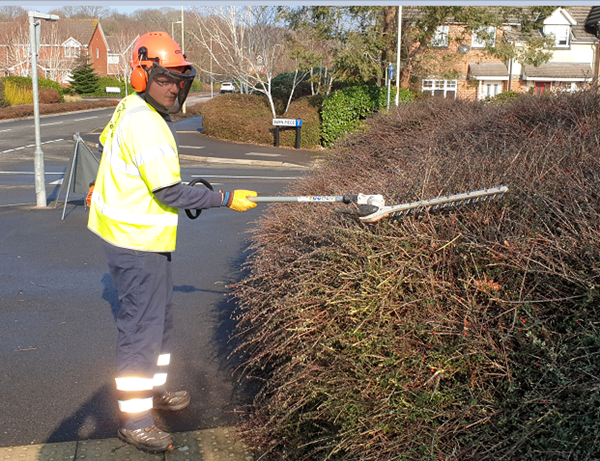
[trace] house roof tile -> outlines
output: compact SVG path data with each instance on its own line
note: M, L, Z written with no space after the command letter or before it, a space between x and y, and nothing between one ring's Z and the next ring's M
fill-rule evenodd
M94 31L98 24L98 19L62 19L56 22L42 25L41 30L41 39L42 43L50 43L53 41L53 37L58 37L58 40L62 43L71 37L78 41L81 45L87 46L90 42Z
M527 78L547 78L551 79L556 78L592 78L592 70L590 64L552 63L547 63L536 67L532 65L523 65L523 75Z
M508 69L504 63L469 63L469 73L474 77L508 77Z

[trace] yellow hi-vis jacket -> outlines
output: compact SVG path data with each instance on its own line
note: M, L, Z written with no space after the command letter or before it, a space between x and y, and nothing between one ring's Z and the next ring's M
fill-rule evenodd
M171 131L163 117L137 95L133 94L123 99L117 107L110 121L101 134L100 140L104 147L91 202L88 225L89 229L108 242L118 247L149 252L169 252L175 249L178 218L178 209L162 205L151 192L180 182L180 168L176 142Z

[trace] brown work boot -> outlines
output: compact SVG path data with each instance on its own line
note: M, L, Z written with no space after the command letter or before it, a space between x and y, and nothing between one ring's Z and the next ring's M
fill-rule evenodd
M175 411L180 410L187 407L190 403L191 399L189 393L186 391L178 391L174 392L167 392L160 396L154 396L153 401L153 408L158 410Z
M143 451L149 453L157 453L169 450L173 447L173 439L170 434L161 430L154 425L152 426L136 430L120 429L118 431L118 438L123 441L130 444Z

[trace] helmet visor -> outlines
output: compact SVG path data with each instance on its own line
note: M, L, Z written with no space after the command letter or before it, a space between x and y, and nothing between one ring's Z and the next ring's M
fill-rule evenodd
M154 62L148 76L149 82L160 76L165 76L174 81L179 89L176 102L172 107L165 107L163 112L170 114L179 112L185 101L191 88L194 79L196 75L195 69L191 66L187 66L181 73L174 70L160 66L160 65Z

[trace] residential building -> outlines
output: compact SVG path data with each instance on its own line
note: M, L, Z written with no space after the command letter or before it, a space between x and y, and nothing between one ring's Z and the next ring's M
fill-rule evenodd
M427 53L421 53L419 73L413 79L413 87L434 96L479 100L494 96L506 91L541 93L547 91L573 91L583 88L599 76L599 51L598 27L600 19L600 7L573 6L564 8L560 7L543 20L543 27L533 33L539 38L552 36L555 42L550 61L537 67L511 60L505 61L494 56L485 50L487 44L493 48L501 37L518 48L526 45L518 20L509 20L499 28L489 28L470 32L467 24L448 19L446 23L437 28L428 46ZM410 8L405 22L409 23L419 15L419 7ZM414 42L413 47L423 46Z
M96 72L101 76L109 75L108 52L108 43L98 19L62 19L55 22L43 22L41 26L40 43L38 62L38 75L53 79L64 85L69 83L71 70L78 64L81 57L87 56ZM0 75L8 75L25 76L30 74L31 61L30 50L29 25L26 17L19 22L3 23L0 32Z

